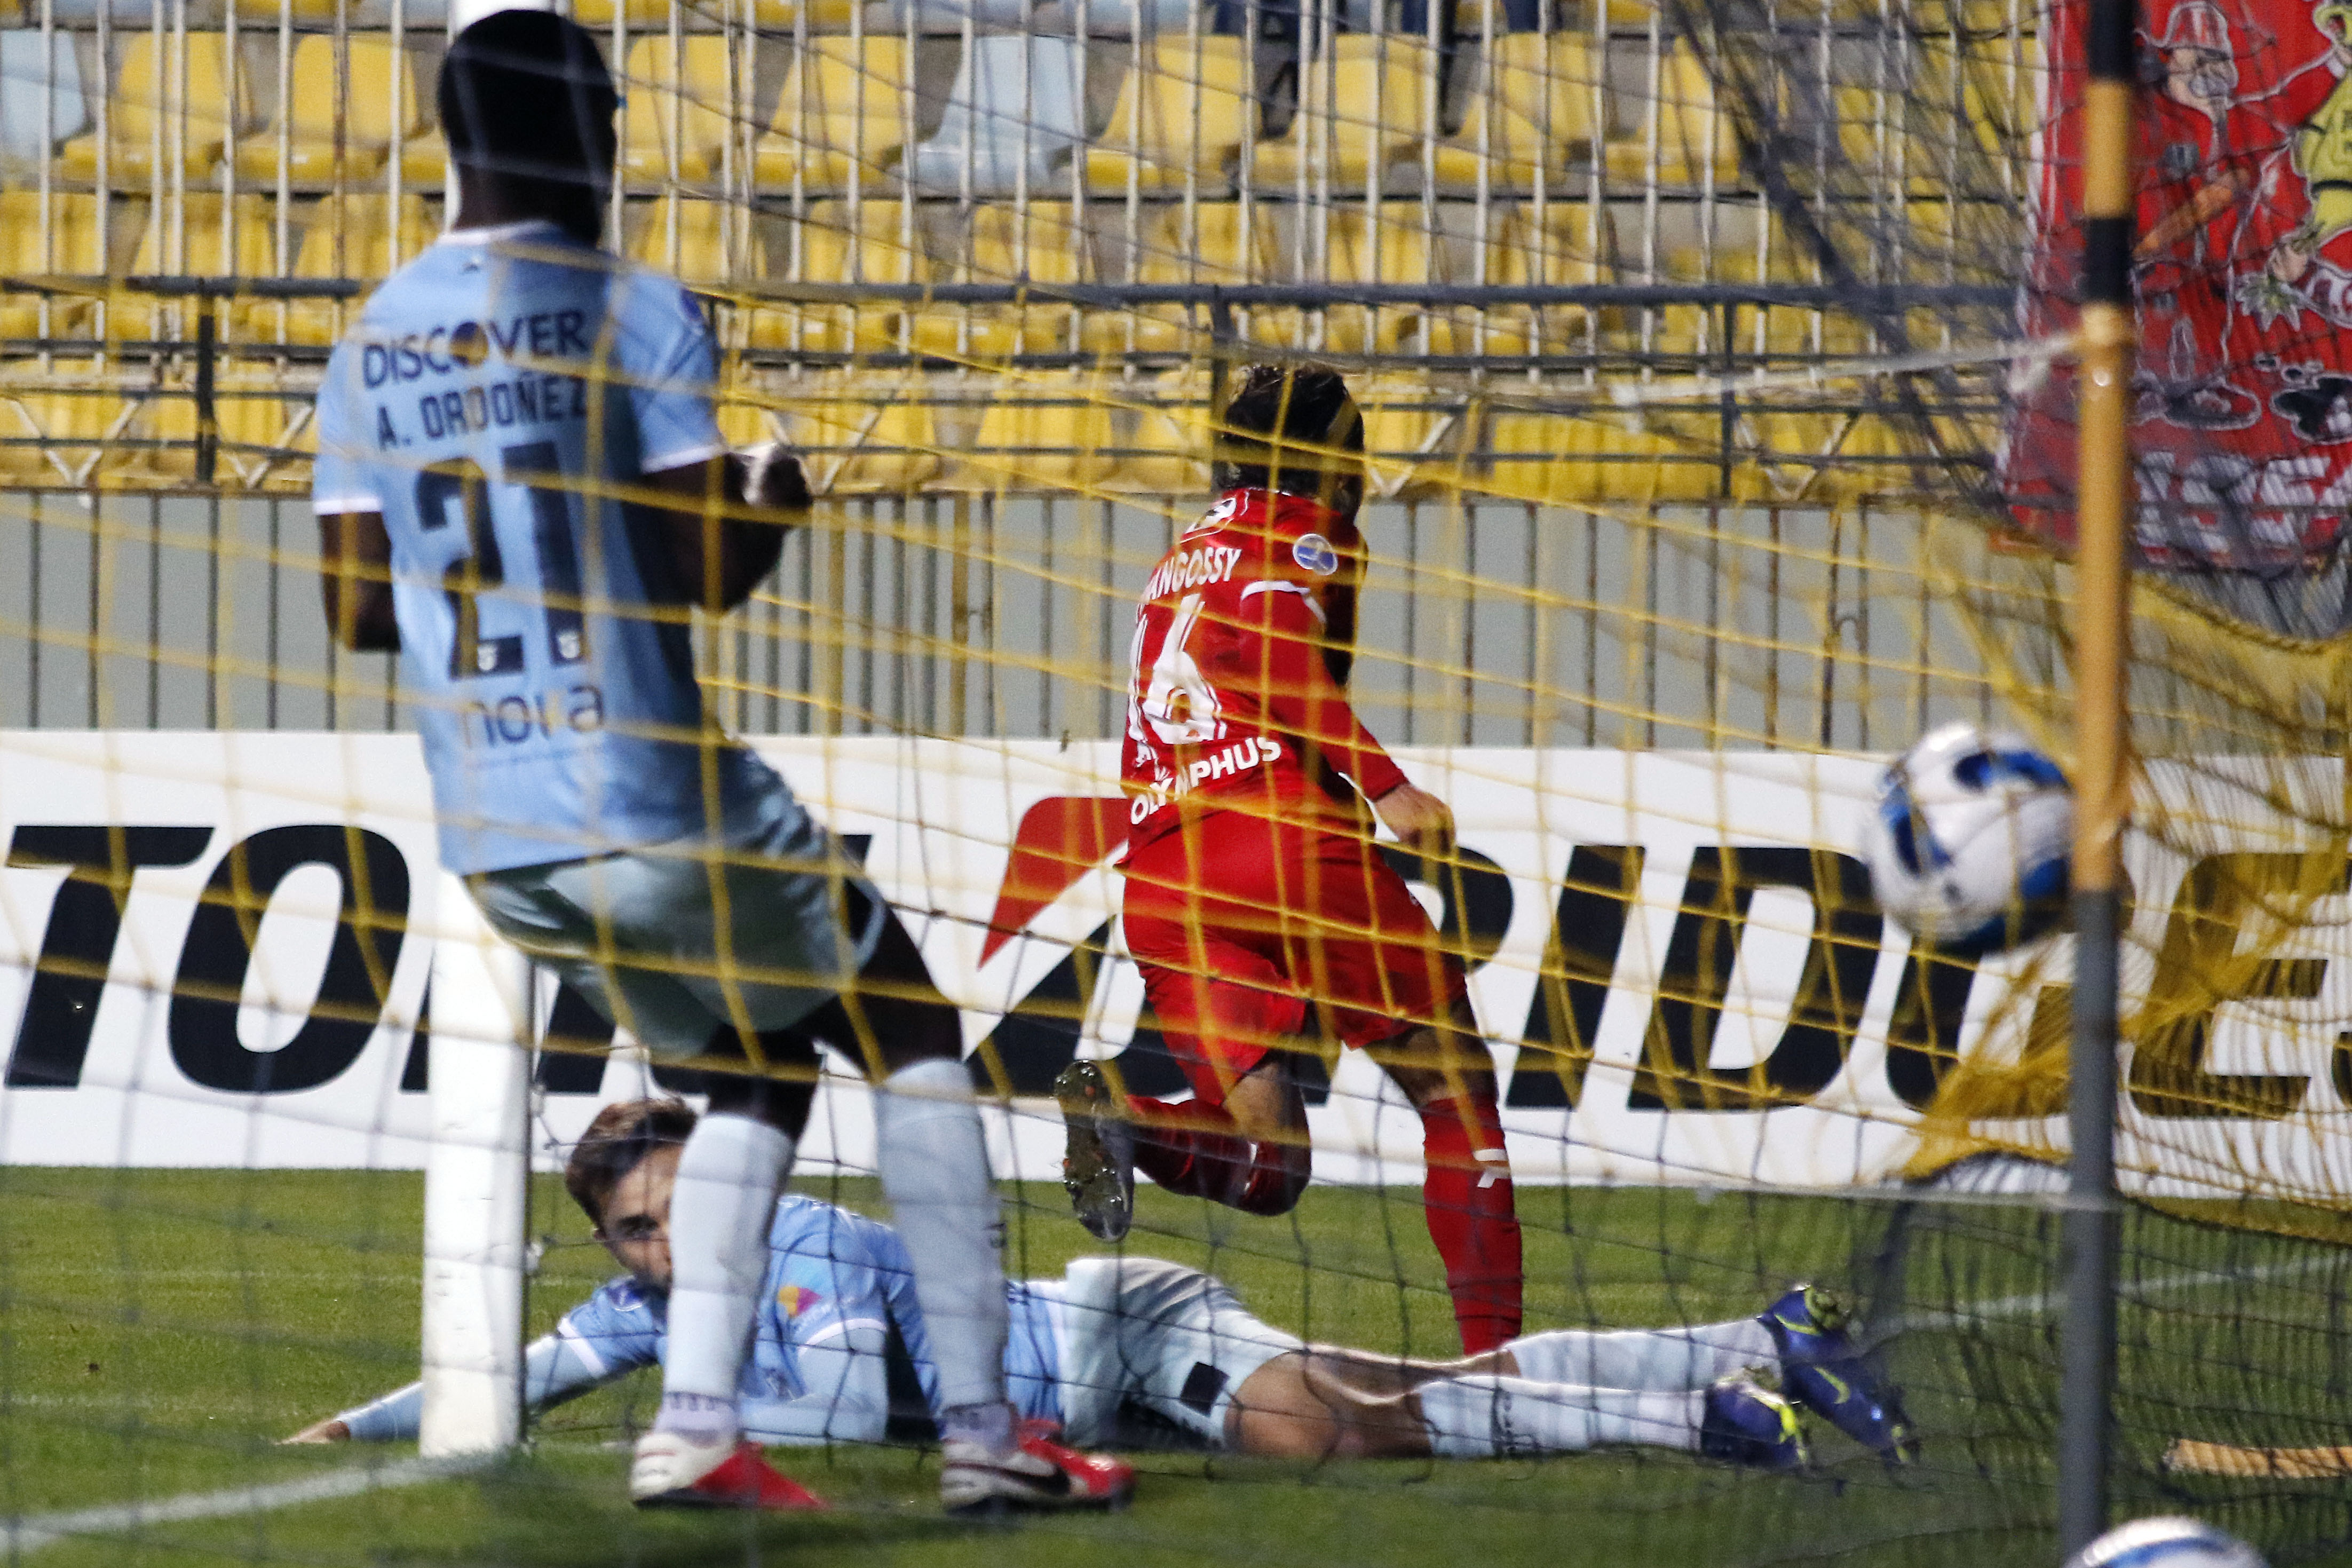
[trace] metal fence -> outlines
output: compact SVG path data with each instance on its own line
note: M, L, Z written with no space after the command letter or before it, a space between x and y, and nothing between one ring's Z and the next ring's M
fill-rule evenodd
M1501 745L1892 747L1936 720L1989 712L1990 690L1924 569L1918 518L1895 509L1670 508L1616 517L1453 497L1369 506L1363 522L1374 560L1363 600L1354 689L1368 722L1391 742ZM1113 736L1121 723L1134 595L1170 539L1169 510L1111 500L980 495L858 500L827 506L788 542L780 569L746 609L703 633L702 663L728 723L761 733L891 732L1080 739ZM315 526L302 500L210 494L13 492L0 531L0 727L385 730L405 726L389 658L334 648L319 605Z

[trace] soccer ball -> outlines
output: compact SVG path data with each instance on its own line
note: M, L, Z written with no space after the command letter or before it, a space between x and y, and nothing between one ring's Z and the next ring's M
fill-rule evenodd
M2266 1568L2264 1559L2250 1545L2225 1531L2187 1517L2157 1517L2132 1521L2105 1533L2070 1559L2065 1568Z
M2052 930L2064 915L2074 819L2072 794L2059 767L2021 736L1957 723L1933 731L1885 769L1864 837L1864 856L1879 905L1898 924L1935 947L1958 956L1979 955L2021 945Z

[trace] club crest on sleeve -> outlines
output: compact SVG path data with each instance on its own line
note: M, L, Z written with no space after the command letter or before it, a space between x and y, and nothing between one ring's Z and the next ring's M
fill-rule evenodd
M787 1284L778 1289L777 1300L788 1319L795 1318L817 1308L824 1299L819 1292L802 1286Z
M1300 567L1318 575L1328 576L1336 573L1339 564L1338 553L1328 540L1319 533L1307 533L1297 539L1292 546L1293 558Z

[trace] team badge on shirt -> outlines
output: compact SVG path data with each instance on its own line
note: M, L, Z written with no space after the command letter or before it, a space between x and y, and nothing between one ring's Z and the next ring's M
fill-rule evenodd
M788 1284L779 1288L777 1299L787 1319L793 1319L814 1310L821 1304L823 1298L820 1293L804 1287Z
M1294 559L1300 567L1318 575L1328 576L1336 573L1339 564L1338 553L1328 540L1321 534L1310 532L1300 537L1293 543L1292 552Z

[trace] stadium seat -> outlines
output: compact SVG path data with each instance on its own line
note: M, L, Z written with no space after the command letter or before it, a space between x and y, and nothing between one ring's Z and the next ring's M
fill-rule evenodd
M402 179L404 185L423 189L441 188L446 183L448 174L446 144L442 132L436 129L418 136L404 140L401 163Z
M1699 443L1682 444L1646 429L1626 426L1612 419L1505 412L1494 416L1488 447L1494 458L1491 488L1498 495L1538 503L1603 508L1674 503L1706 503L1723 499L1720 458ZM1731 500L1750 498L1763 491L1762 479L1752 461L1744 458L1733 468Z
M238 178L265 187L276 184L279 172L279 135L285 135L284 173L291 186L306 188L374 177L382 170L396 124L412 135L423 132L421 109L409 58L386 35L349 34L347 90L339 84L335 37L310 33L294 45L289 71L289 89L278 123L239 143L236 159Z
M796 26L801 9L806 8L811 28L844 31L850 26L857 0L754 0L751 21L761 29L791 29ZM626 25L632 28L667 28L672 11L671 0L623 0ZM610 29L616 6L613 0L573 0L571 13L574 20L592 29Z
M1601 119L1595 110L1601 72L1588 36L1528 32L1496 36L1478 72L1459 132L1434 150L1435 177L1442 188L1475 189L1483 168L1490 191L1532 190L1540 176L1553 184L1596 138Z
M48 224L43 226L40 194L31 191L0 192L0 264L15 275L53 274L95 276L107 272L106 258L100 246L97 197L89 193L51 192ZM0 295L0 338L32 338L41 334L41 297L37 293ZM90 296L57 295L50 298L49 331L55 337L78 336L87 330L94 301Z
M1658 95L1635 99L1624 135L1611 137L1605 152L1610 176L1643 184L1652 180L1652 135L1656 136L1654 180L1664 185L1694 185L1710 182L1717 190L1738 187L1742 181L1732 117L1717 111L1713 84L1703 63L1686 39L1675 38L1658 65Z
M1050 285L1077 283L1094 277L1084 232L1075 226L1071 205L1059 202L1031 202L1024 208L993 205L976 205L963 232L967 247L954 277L978 284L1034 283ZM1067 347L1071 308L1047 303L1024 306L939 306L919 310L912 324L915 344L925 353L994 358L1016 353L1055 352ZM1081 317L1082 344L1090 348L1110 342L1116 319L1089 313Z
M1181 191L1189 181L1217 190L1226 186L1226 165L1255 134L1248 40L1231 36L1161 37L1144 47L1141 63L1123 79L1108 130L1084 154L1088 190L1107 194Z
M61 140L80 132L89 121L78 55L70 33L55 31L46 46L38 28L0 28L0 159L13 171L33 171L47 160Z
M1187 228L1185 204L1172 202L1141 208L1135 246L1128 247L1121 219L1113 218L1108 237L1118 263L1108 275L1125 281L1169 285L1250 283L1269 279L1274 233L1271 213L1261 206L1255 214L1247 255L1244 251L1239 203L1202 201L1192 205L1193 224ZM1210 324L1206 307L1148 303L1109 321L1104 338L1124 348L1131 335L1137 352L1181 352L1206 338ZM1287 321L1276 315L1276 326Z
M719 34L689 34L675 42L664 35L643 38L632 46L621 86L625 95L619 164L625 181L641 187L707 183L718 167L730 130L730 107L733 100L727 37Z
M758 279L766 277L764 251L757 224L749 225L742 243L746 247L734 267L728 263L727 226L730 205L715 199L680 197L673 195L646 205L641 215L641 226L628 250L633 258L690 285L725 284L731 281Z
M277 273L274 253L275 221L270 201L249 192L230 200L215 192L186 192L176 210L168 203L151 213L128 276L262 277ZM199 301L186 298L161 298L118 292L107 315L109 337L194 342ZM256 309L252 300L219 300L221 336L234 336Z
M131 33L109 98L106 158L109 183L119 188L147 184L171 176L175 158L178 173L192 177L204 175L218 163L227 135L249 118L247 97L242 79L231 89L227 42L221 33L189 31L182 38L151 31ZM58 152L58 169L63 178L95 181L100 162L100 135L95 130L69 140Z
M99 391L53 391L14 387L0 395L0 436L11 438L10 444L0 447L0 465L22 481L51 486L86 484L109 456L108 444L121 435L131 411L113 393Z
M1360 204L1333 208L1329 220L1327 278L1331 284L1396 285L1443 282L1447 279L1443 234L1432 235L1424 226L1420 202L1382 203L1370 214ZM1423 312L1420 307L1334 306L1326 312L1324 345L1340 352L1412 352L1420 346L1416 325ZM1443 323L1433 323L1433 340L1444 332Z
M1433 387L1416 375L1389 374L1360 379L1350 389L1365 420L1365 440L1371 489L1376 495L1391 498L1441 482L1444 471L1459 466L1454 444L1444 437L1458 428L1459 418L1433 405Z
M1597 232L1591 203L1547 202L1538 219L1532 203L1524 202L1500 215L1491 230L1486 248L1486 282L1500 287L1522 288L1549 284L1591 285L1612 280L1607 259L1614 251L1613 225L1606 205L1599 208ZM1615 310L1593 312L1581 306L1554 306L1499 305L1485 310L1483 342L1476 331L1477 311L1463 308L1448 314L1443 347L1433 329L1431 346L1435 353L1509 354L1579 353L1591 349L1594 325L1606 331L1620 320Z
M198 409L188 386L174 384L136 399L119 434L126 439L118 451L110 451L104 466L109 472L180 482L194 480L197 468ZM217 383L215 401L215 434L219 443L215 477L222 482L247 481L270 462L287 438L286 404L273 394L280 390L274 378L248 374L226 376Z
M891 387L868 377L855 381L827 378L790 386L776 399L793 446L807 457L811 486L817 494L902 493L921 486L938 474L942 464L929 403L920 395L920 383L910 381Z
M797 177L803 190L828 191L845 188L854 167L864 184L879 182L892 158L908 143L912 131L905 99L911 87L911 58L904 37L814 37L794 57L782 88L771 126L754 151L754 178L761 189L789 191Z
M768 257L773 275L809 282L908 284L931 280L932 268L918 226L911 248L902 230L903 208L898 201L868 200L854 205L835 200L812 203L783 248ZM884 350L897 347L903 304L887 301L863 306L778 304L755 310L749 331L751 346L766 348L797 347L810 351Z
M1117 467L1115 428L1102 383L1080 375L1053 375L1009 381L999 388L982 414L968 456L945 478L948 489L981 491L1098 489Z
M1122 412L1130 430L1121 455L1101 481L1103 488L1123 493L1166 498L1178 504L1207 494L1212 479L1207 458L1210 443L1209 414L1211 384L1206 376L1185 369L1152 380L1111 384L1112 395L1127 406Z
M351 279L371 283L381 280L431 245L437 234L423 195L404 195L396 230L388 221L386 197L379 192L348 193L322 199L311 213L296 257L293 276L308 279ZM284 303L286 342L315 345L337 342L361 300L294 300ZM265 339L275 337L277 306L257 300L247 313L256 334Z
M1297 111L1282 138L1249 143L1250 178L1257 189L1276 195L1304 181L1311 192L1327 174L1334 195L1358 194L1416 146L1425 132L1434 133L1433 89L1443 86L1442 61L1424 41L1399 35L1344 34L1332 38L1332 49L1303 68Z
M1078 44L1070 38L1008 35L973 37L963 58L937 133L915 148L910 157L912 179L928 192L983 196L1013 195L1025 178L1031 191L1048 188L1054 163L1084 138L1084 116L1076 90Z

